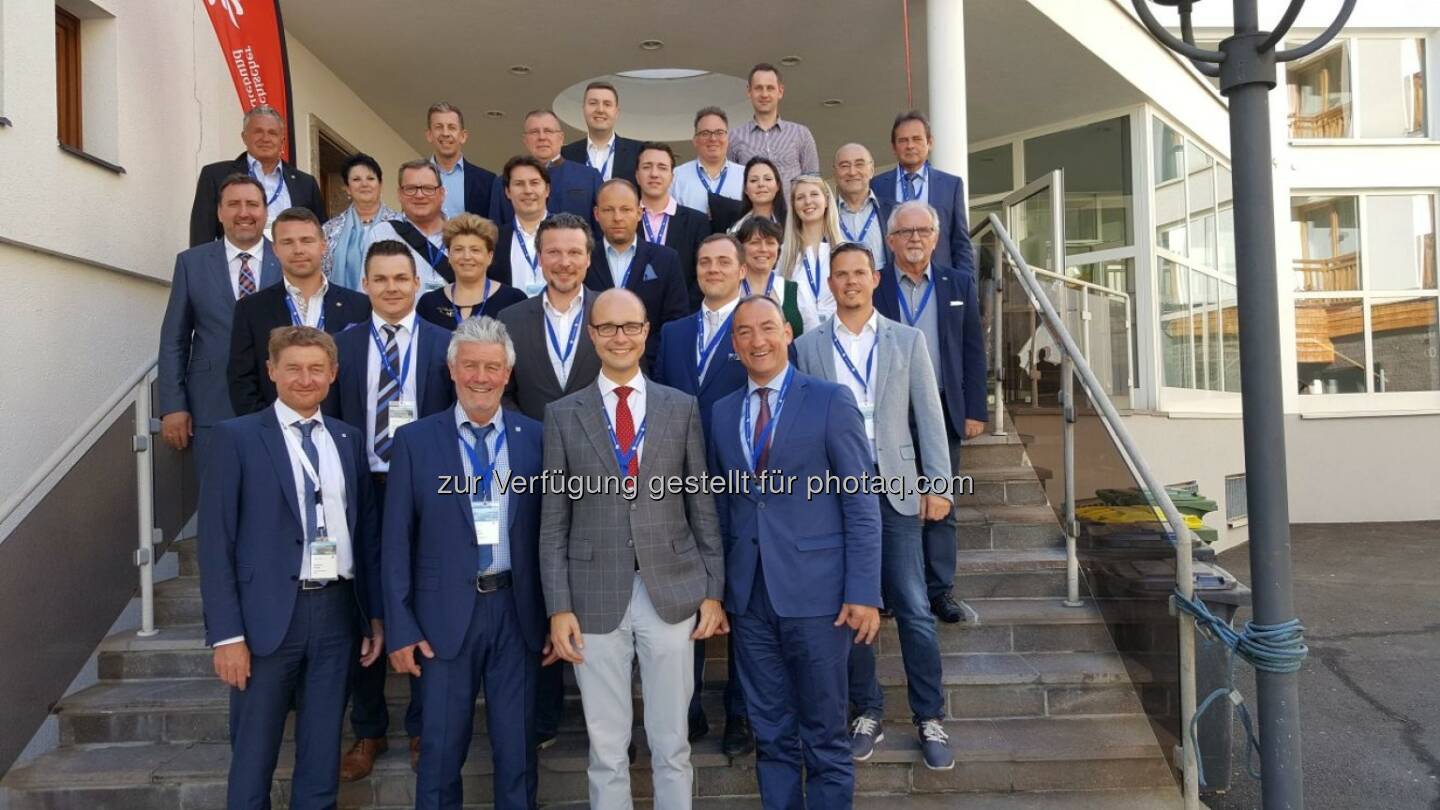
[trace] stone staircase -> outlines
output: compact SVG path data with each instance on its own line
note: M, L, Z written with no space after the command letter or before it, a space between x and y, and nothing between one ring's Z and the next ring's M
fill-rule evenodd
M1044 492L1017 439L986 437L967 445L965 467L976 483L973 497L964 498L959 512L957 590L974 610L979 622L940 626L949 732L958 762L951 772L924 769L910 723L894 621L885 621L879 643L879 675L887 693L888 735L871 760L857 767L857 808L1092 808L1152 810L1181 807L1174 779L1135 690L1163 701L1172 660L1121 660L1094 600L1078 608L1066 608L1063 541ZM178 546L180 576L156 587L157 637L118 634L102 642L98 660L99 683L64 699L57 707L60 748L12 771L0 783L15 810L223 809L228 752L226 690L212 673L210 652L203 644L194 542ZM698 809L759 807L753 756L730 761L719 750L719 692L723 685L725 645L713 642L705 697L715 729L693 748ZM545 807L584 807L586 746L578 699L572 688L559 741L541 755L540 800ZM412 808L414 783L404 737L397 736L368 779L340 786L341 808ZM465 772L465 794L474 807L486 807L491 769L483 710L477 709L476 736ZM288 742L281 754L273 795L276 807L287 807L293 754ZM643 731L636 729L639 752L631 779L636 796L649 796L650 785ZM392 674L389 684L393 732L401 734L405 684Z

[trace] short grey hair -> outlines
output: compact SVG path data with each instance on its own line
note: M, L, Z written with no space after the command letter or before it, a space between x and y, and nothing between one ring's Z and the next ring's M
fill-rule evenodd
M895 227L897 221L901 214L908 211L919 209L925 210L928 214L932 224L938 232L942 223L937 210L927 202L920 200L910 200L897 205L891 212L886 223L886 232L887 236Z
M251 121L255 118L265 116L273 117L284 129L287 125L285 119L277 109L270 105L266 104L260 104L252 108L244 114L242 122L242 130L246 129Z
M459 345L467 343L500 345L504 348L507 366L513 369L516 363L516 352L512 341L504 324L497 320L488 316L466 318L456 328L448 345L446 354L447 364L453 363L458 353Z

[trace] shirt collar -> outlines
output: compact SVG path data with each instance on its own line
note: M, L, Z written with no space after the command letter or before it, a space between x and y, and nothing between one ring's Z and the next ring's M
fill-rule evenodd
M747 376L747 396L752 395L761 387L766 387L772 390L778 391L779 386L789 369L790 365L787 360L786 365L781 368L773 377L761 384L757 384L755 380Z
M293 298L303 298L302 293L300 289L293 285L282 273L282 280L287 293ZM322 298L328 292L329 286L328 278L322 277L322 284L318 291L309 298Z
M263 238L254 246L246 250L243 250L232 243L228 238L224 238L223 240L227 264L236 260L240 253L247 253L253 258L259 259L263 257L265 241Z
M548 287L541 293L542 301L542 305L547 313L562 318L567 317L578 311L583 311L583 301L585 293L585 288L582 284L576 296L571 303L570 308L563 312L551 304L548 293Z
M468 432L463 427L471 422L461 403L457 402L454 408L455 423L462 439L468 439ZM493 425L496 430L494 435L504 430L503 407L497 409L491 420L485 424ZM477 429L485 425L476 425Z
M704 312L717 314L720 322L730 315L738 305L741 296L737 295L736 297L726 304L721 306L719 310L711 309L702 299L702 308Z
M315 421L322 431L324 427L323 419L318 409L315 415L308 420L293 409L277 398L273 406L278 421L282 428L288 428L298 422Z
M264 174L260 161L247 152L247 164L249 168L256 176L273 177L279 176L283 168L283 160L277 162L275 171L268 174Z
M862 337L867 331L872 335L878 335L878 329L879 315L878 310L872 309L872 313L870 317L861 328L859 333L852 333L839 317L834 317L831 319L834 325L834 330L838 333L846 336L855 337Z
M464 161L463 154L449 171L445 170L438 161L438 157L432 154L430 162L442 176L453 176L457 174L463 174L464 168Z
M638 239L634 239L629 245L626 250L622 252L617 250L608 240L605 243L605 251L607 258L613 262L617 262L622 260L629 256L633 256L637 251Z
M911 278L897 263L895 266L895 271L897 275L897 280L901 282L910 279L912 284L915 283ZM921 276L922 280L927 280L931 277L933 264L928 262Z
M612 145L615 145L617 136L613 130L610 137L604 144L597 144L587 136L586 141L588 149L595 152L608 152Z
M636 393L643 396L645 392L645 377L637 368L631 378L623 383L616 383L603 373L597 375L597 382L602 398L610 395L617 388L623 385L628 386Z
M398 324L406 334L413 335L415 327L416 312L412 309ZM380 315L372 311L372 324L377 333L384 335L383 327L387 326L388 322L383 319Z
M657 217L663 214L674 215L678 209L678 202L673 194L669 194L667 206L662 211L652 211L644 206L642 201L642 208L647 216L653 217Z
M846 203L843 197L837 194L837 198L840 209L845 212L858 215L866 210L870 206L874 205L878 206L878 199L873 190L869 190L865 202L858 210L852 210Z
M751 132L758 131L762 132L767 131L761 127L756 119L752 116L750 123ZM783 120L777 115L775 122L771 129L776 130L780 130L782 127Z

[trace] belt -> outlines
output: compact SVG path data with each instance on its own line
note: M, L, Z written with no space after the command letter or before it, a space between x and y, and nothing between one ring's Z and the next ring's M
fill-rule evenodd
M340 585L346 585L350 584L351 580L341 578L333 580L323 580L305 579L299 580L299 587L301 591L312 591L321 590L331 586Z
M477 575L475 582L477 592L482 593L492 593L510 587L512 583L512 576L509 570L486 575L486 574Z

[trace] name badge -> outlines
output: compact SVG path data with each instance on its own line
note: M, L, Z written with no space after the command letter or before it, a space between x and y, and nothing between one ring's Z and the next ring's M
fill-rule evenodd
M310 579L316 580L332 581L338 579L338 557L336 543L329 538L322 528L318 534L316 540L310 544Z
M527 297L533 297L539 294L546 287L546 283L543 279L525 285L524 290Z
M472 517L477 544L483 546L498 546L500 542L499 505L496 501L481 501L471 500Z
M875 413L875 407L873 402L863 402L858 405L863 418L867 437L871 440L872 444L875 438L874 417Z
M389 428L392 432L400 427L416 420L417 416L416 403L412 401L394 400L388 406Z

